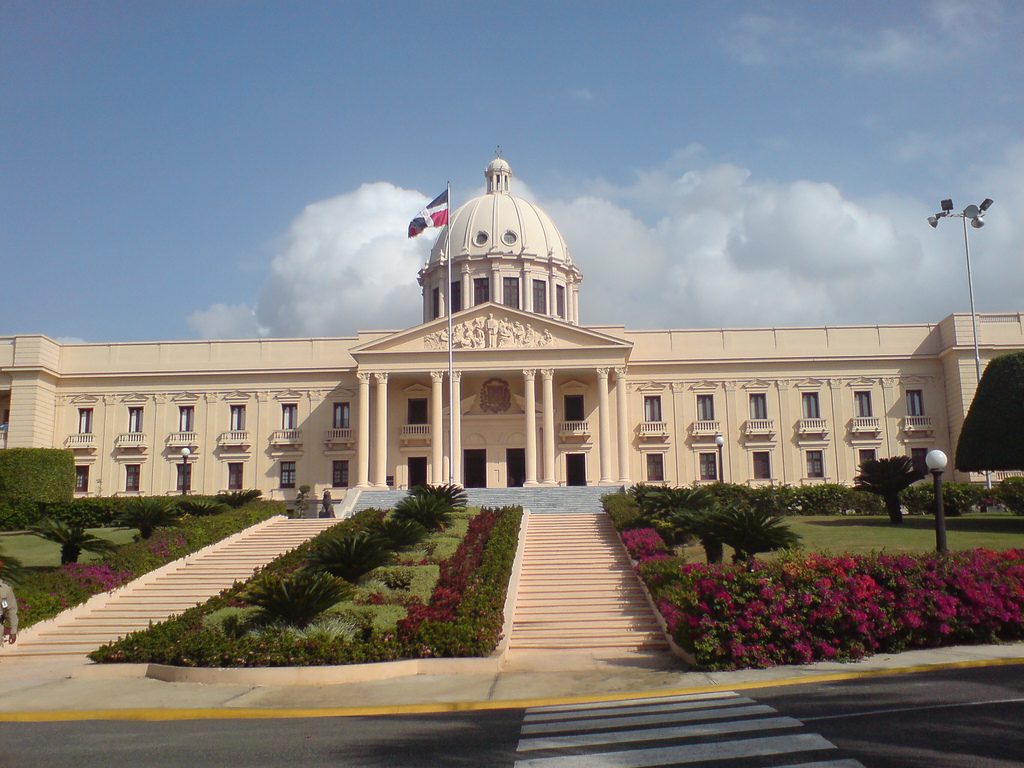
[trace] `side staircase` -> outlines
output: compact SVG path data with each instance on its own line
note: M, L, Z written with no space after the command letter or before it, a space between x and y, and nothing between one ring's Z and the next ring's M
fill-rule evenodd
M68 610L51 620L40 623L21 632L15 646L5 646L2 656L55 656L84 655L104 644L164 620L216 595L236 581L250 578L254 571L338 522L334 519L308 519L294 520L278 517L250 528L200 551L143 576L108 595L98 595L82 606Z
M599 512L603 509L600 500L603 495L619 491L622 487L592 486L566 487L496 488L466 488L469 505L474 506L498 507L518 505L534 513ZM352 509L356 512L370 508L390 509L408 493L403 490L371 491L363 490Z
M509 642L509 657L513 663L524 655L572 651L608 657L625 656L638 653L668 651L668 643L649 604L611 521L606 514L542 514L527 515L523 556Z

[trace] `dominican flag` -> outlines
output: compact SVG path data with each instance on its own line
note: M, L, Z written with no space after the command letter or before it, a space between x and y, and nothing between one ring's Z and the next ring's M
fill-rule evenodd
M408 233L409 238L415 237L422 233L425 229L444 226L448 223L449 206L448 189L430 202L409 224Z

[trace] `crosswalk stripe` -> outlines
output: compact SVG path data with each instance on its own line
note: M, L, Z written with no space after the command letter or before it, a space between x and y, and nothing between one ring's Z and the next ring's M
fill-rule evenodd
M797 734L701 744L575 755L525 759L515 762L515 768L649 768L657 766L775 755L811 751L836 749L835 745L817 734Z
M772 707L765 705L752 705L683 712L634 716L626 716L552 722L524 723L521 734L550 733L575 730L582 731L591 731L612 728L675 723L769 714L776 713Z
M685 711L706 708L726 707L742 704L753 704L752 699L738 697L718 700L619 706L598 710L555 712L527 713L523 719L527 722L540 722L561 720L573 718L583 719L628 714L650 714L662 712Z
M696 694L685 694L674 696L662 696L633 699L562 705L553 705L529 708L528 713L556 712L572 712L623 706L627 704L645 704L699 701L727 698L734 698L740 695L733 691L722 691Z
M694 725L636 730L520 739L518 747L519 752L564 748L573 748L611 744L622 744L637 742L715 736L756 731L801 727L803 724L798 720L788 717L779 717Z

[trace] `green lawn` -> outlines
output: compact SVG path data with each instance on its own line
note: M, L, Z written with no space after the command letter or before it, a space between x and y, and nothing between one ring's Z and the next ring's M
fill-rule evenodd
M865 553L884 550L889 553L912 552L933 552L935 548L934 517L905 517L902 526L891 526L887 516L791 516L786 519L791 528L800 535L804 550L837 553ZM1000 550L1024 547L1024 517L1005 513L978 513L947 519L947 539L950 550L981 548ZM688 562L703 562L705 558L701 546L689 545L684 549ZM731 551L726 547L726 562L731 558Z
M0 557L8 555L19 559L23 566L31 568L51 567L60 566L60 549L59 545L28 533L0 533ZM92 534L110 541L117 545L130 543L138 532L136 529L97 528L88 530ZM84 551L78 561L83 562L92 562L100 556Z

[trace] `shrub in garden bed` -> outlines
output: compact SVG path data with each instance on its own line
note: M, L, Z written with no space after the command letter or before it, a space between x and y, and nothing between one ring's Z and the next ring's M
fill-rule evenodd
M882 555L837 557L791 553L774 562L751 561L741 566L680 565L675 561L650 561L640 566L640 572L678 643L695 654L700 669L715 670L806 663L822 660L855 660L869 654L960 644L1019 640L1024 638L1024 549L1001 552L975 550L947 555Z
M1003 480L996 488L996 497L999 503L1009 511L1017 515L1024 515L1024 477L1011 477Z

